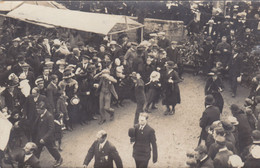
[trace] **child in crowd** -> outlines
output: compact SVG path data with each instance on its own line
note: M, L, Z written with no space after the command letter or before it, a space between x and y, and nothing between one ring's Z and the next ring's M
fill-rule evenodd
M63 126L63 122L68 130L67 120L68 121L69 119L67 107L68 105L67 101L68 97L66 96L64 92L60 92L60 96L57 101L56 111L57 115L62 114L62 119L61 117L62 124ZM61 128L64 129L66 128Z

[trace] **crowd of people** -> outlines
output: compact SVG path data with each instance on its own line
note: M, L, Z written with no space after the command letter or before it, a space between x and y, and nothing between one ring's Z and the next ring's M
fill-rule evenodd
M259 162L259 142L260 138L259 131L251 131L259 129L258 121L259 117L258 106L259 100L259 75L253 79L252 91L246 102L248 107L245 112L235 104L230 107L234 116L222 121L214 122L220 119L224 103L221 92L224 88L222 82L227 75L231 83L232 97L236 96L238 82L246 72L246 60L252 60L249 53L251 48L259 42L259 13L259 7L251 6L245 9L241 6L231 6L228 15L224 16L220 13L216 16L207 17L199 21L196 14L187 26L188 36L187 41L169 41L164 32L156 32L149 34L149 38L139 43L130 41L126 33L121 34L117 40L108 40L99 36L92 36L91 40L83 39L74 29L68 33L60 34L49 32L39 32L40 29L30 34L29 30L21 31L24 27L4 26L0 50L1 59L0 70L0 100L1 120L9 121L12 125L10 136L7 147L0 150L1 162L7 155L22 165L27 164L39 167L39 158L44 145L56 161L54 167L60 166L63 161L60 151L62 151L62 135L65 130L70 131L74 129L75 124L88 125L91 120L97 120L100 125L114 120L116 106L123 106L123 100L130 99L137 103L133 125L140 124L140 113L145 111L149 113L156 108L161 99L165 108L164 115L175 115L175 106L181 102L180 90L178 85L183 79L184 65L190 62L195 68L195 74L203 73L210 76L206 83L205 92L206 97L205 102L206 109L199 124L202 128L199 145L195 153L190 154L191 160L190 165L201 167L205 160L209 159L215 167L227 167L228 157L222 155L220 151L237 159L236 154L240 156L247 166L253 162ZM138 157L135 164L147 167L148 162L139 162ZM93 156L93 151L85 161L86 166ZM104 131L99 139L106 138ZM157 152L153 159L157 162ZM13 154L17 149L22 149L17 153ZM193 160L201 160L195 164ZM106 113L110 114L108 120ZM117 164L121 165L120 159ZM227 141L231 143L227 145Z

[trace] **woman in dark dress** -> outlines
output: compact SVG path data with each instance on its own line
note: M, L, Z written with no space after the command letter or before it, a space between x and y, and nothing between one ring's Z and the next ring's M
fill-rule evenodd
M175 112L175 108L176 104L180 104L181 100L180 94L180 90L178 84L179 82L180 84L181 80L178 75L178 73L174 70L175 66L175 63L172 61L167 61L165 67L166 65L166 70L163 76L162 77L162 87L164 95L163 98L162 103L164 106L165 104L167 108L165 112L164 111L164 115L173 115Z

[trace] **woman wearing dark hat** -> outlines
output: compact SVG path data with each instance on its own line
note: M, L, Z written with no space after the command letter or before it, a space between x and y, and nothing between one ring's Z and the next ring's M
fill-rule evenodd
M218 76L218 73L215 67L211 70L213 71L208 74L210 77L207 79L204 91L206 96L207 95L212 94L215 100L215 104L214 105L218 107L221 113L222 113L223 108L224 104L224 101L222 96L220 92L222 91L222 87L223 85L221 80Z
M74 123L77 119L78 115L78 106L77 104L73 104L74 101L69 101L75 99L76 94L78 90L78 82L74 79L72 78L75 76L72 72L72 69L70 68L66 68L64 71L63 75L63 79L59 84L60 89L65 91L67 97L68 95L68 110L69 118L68 123L65 123L66 126L68 130L72 130L73 129L72 124L73 121Z
M175 112L175 106L181 102L180 91L178 84L179 82L180 84L181 80L178 75L176 71L174 70L175 66L175 63L172 61L167 61L165 67L166 65L166 72L162 77L162 87L164 95L162 102L163 105L166 105L167 108L165 112L164 111L164 115L173 115Z

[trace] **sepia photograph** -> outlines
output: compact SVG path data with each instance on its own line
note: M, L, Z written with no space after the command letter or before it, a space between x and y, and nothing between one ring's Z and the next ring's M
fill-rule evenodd
M99 1L57 0L55 1L0 1L0 168L178 168L260 168L260 0L187 0L165 1Z

